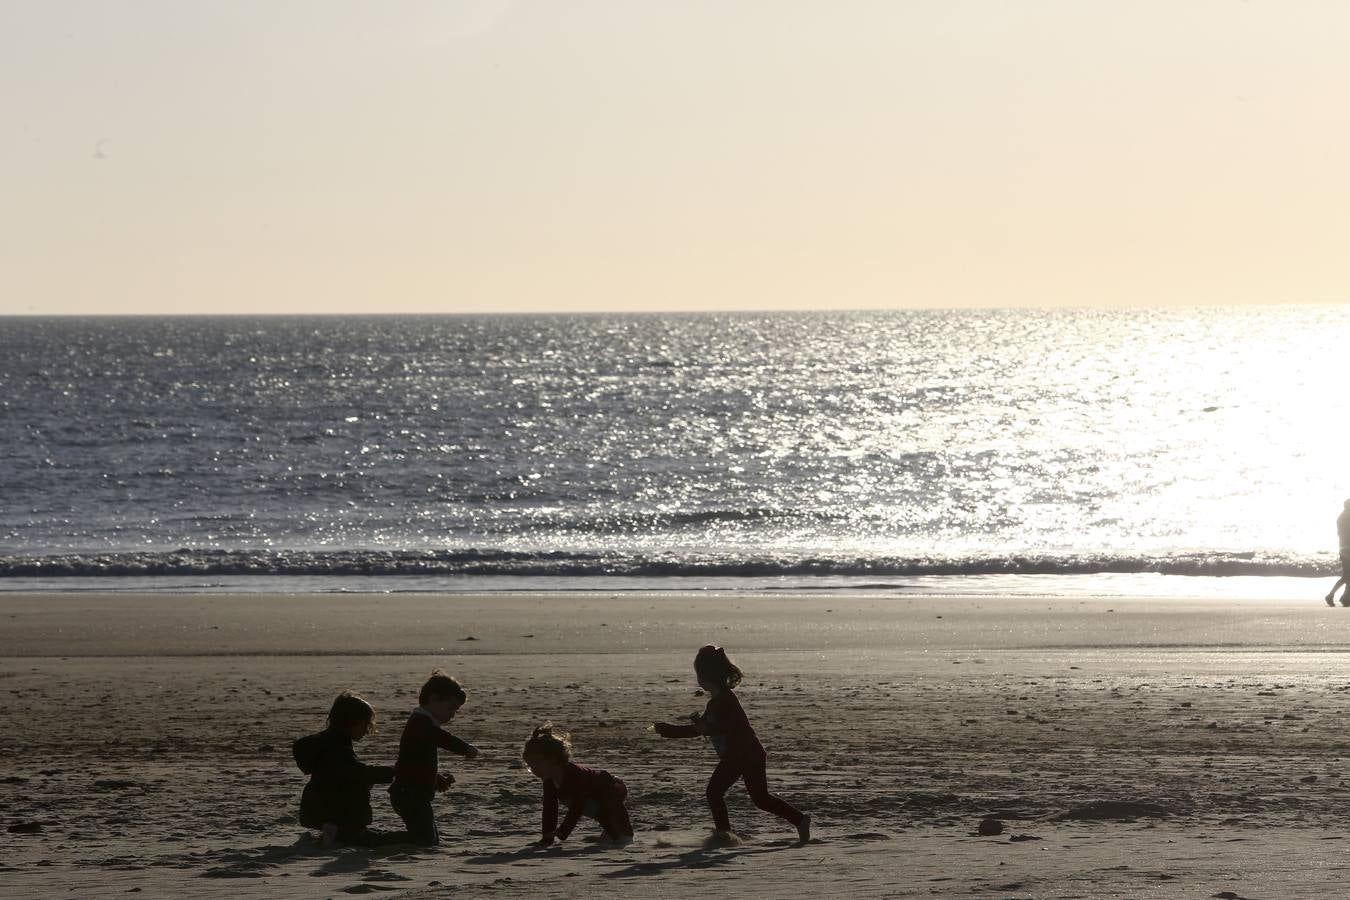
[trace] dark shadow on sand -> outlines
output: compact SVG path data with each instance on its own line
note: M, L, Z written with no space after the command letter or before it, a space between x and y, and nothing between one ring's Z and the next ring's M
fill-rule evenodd
M432 848L407 843L393 844L376 847L341 846L333 848L324 848L311 839L303 837L292 844L274 844L243 848L223 848L183 854L171 854L144 860L143 864L148 867L164 867L189 870L200 869L203 876L214 878L247 877L262 877L279 865L290 862L316 864L309 874L317 876L360 874L376 863L390 861L418 861Z
M364 850L360 852L344 852L318 866L311 874L318 875L331 875L352 874L364 871L370 867L372 862L372 857L369 852Z
M535 845L528 845L518 850L493 853L487 853L465 858L463 863L474 865L495 865L509 863L532 858L544 859L564 856L568 858L575 858L594 855L613 851L618 848L593 845L566 847L555 845L546 849Z
M626 878L650 876L676 869L700 869L713 868L730 862L740 857L780 852L798 847L794 842L777 845L749 848L711 849L698 849L682 853L673 858L658 862L639 862L615 871L605 873L600 877L609 878Z

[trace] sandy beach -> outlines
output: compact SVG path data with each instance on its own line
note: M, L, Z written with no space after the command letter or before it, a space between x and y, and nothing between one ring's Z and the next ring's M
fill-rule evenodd
M988 597L974 602L899 593L773 596L650 593L507 595L268 595L0 594L0 688L7 726L0 740L0 807L4 812L0 891L6 896L327 896L399 892L407 896L703 896L712 890L754 896L1245 897L1338 896L1345 880L1345 711L1350 705L1350 611L1325 608L1312 590L1308 601ZM388 763L421 681L437 665L459 676L471 697L452 728L485 751L473 762L441 758L459 782L437 807L444 845L434 850L324 850L294 821L303 778L289 757L291 740L320 728L329 702L343 688L361 691L378 709L382 730L357 746L366 762ZM709 820L702 794L714 754L702 741L662 741L643 730L651 719L676 719L703 707L689 666L695 648L723 642L748 675L739 695L769 751L773 789L815 815L815 839L803 848L784 825L754 809L738 788L728 796L741 848L703 851ZM639 841L624 850L601 849L586 821L563 849L536 851L540 786L518 762L521 740L544 718L573 730L577 759L624 777ZM377 826L398 825L379 788L372 793ZM998 836L975 833L986 816L1004 823Z

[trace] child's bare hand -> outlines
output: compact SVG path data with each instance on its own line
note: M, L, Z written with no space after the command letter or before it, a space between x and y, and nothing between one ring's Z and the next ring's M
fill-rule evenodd
M454 782L454 777L451 775L441 774L437 774L436 779L436 784L435 789L439 792L443 792L448 791L450 787Z
M479 756L480 752L477 747L470 745L464 755L466 759L473 759Z
M674 727L667 723L653 723L653 728L655 733L664 738L669 738L673 736L672 733Z

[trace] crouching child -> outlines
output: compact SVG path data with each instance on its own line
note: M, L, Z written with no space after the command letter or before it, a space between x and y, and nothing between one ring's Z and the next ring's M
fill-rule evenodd
M623 845L633 840L633 830L625 803L627 792L624 782L607 772L587 767L571 761L571 744L569 734L554 731L551 722L536 728L525 745L522 758L533 774L543 782L543 805L541 845L548 846L554 842L566 840L582 816L597 820L606 838L614 844ZM567 813L559 825L558 818L559 802L567 806Z
M327 718L328 726L325 730L296 740L292 748L295 760L301 771L310 776L301 796L300 823L307 827L319 830L325 847L340 843L371 846L382 842L385 836L370 829L372 815L369 794L372 785L389 783L394 777L393 767L363 764L355 754L354 743L376 731L375 712L369 703L356 694L344 692L334 701Z

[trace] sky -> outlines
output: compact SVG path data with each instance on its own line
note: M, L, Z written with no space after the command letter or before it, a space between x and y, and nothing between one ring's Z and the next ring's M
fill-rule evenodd
M0 4L0 313L55 314L482 312L1337 303L1350 299L1350 4L1333 0L819 0L535 0L354 1L350 0L6 0Z

